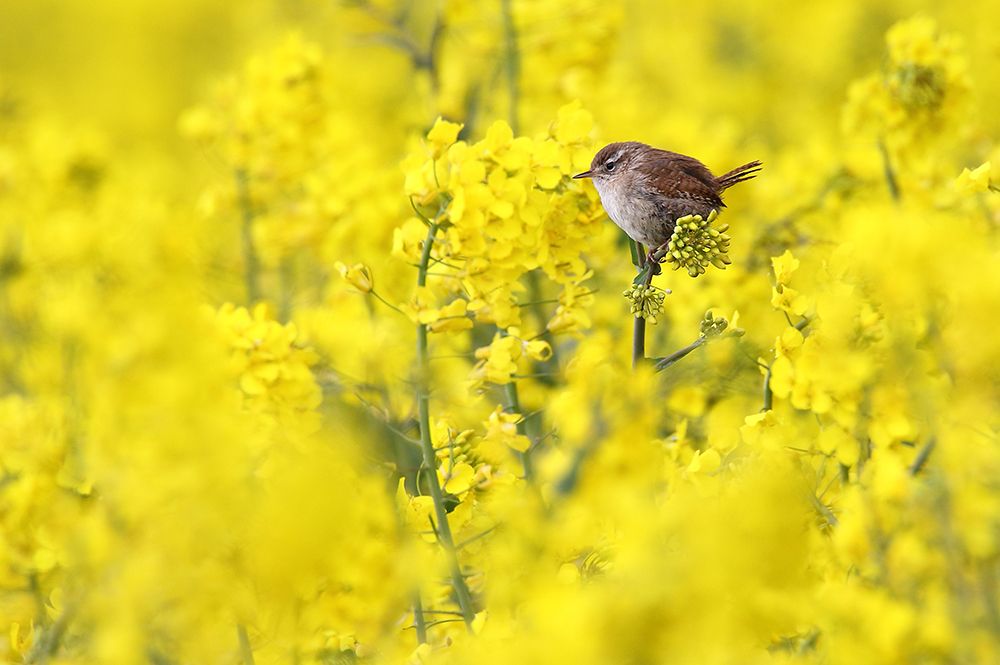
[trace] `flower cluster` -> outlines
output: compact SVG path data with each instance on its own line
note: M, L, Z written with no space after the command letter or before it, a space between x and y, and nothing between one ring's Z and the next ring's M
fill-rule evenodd
M940 177L930 158L930 152L962 130L962 119L966 117L970 93L969 66L961 42L956 36L940 33L936 22L927 16L918 16L892 26L886 35L887 62L881 71L855 81L851 86L843 120L847 133L868 135L880 142L892 162L891 168L898 170L904 177L911 173L925 181L930 177Z
M622 293L630 303L630 313L634 314L636 318L643 318L653 324L657 323L657 316L663 313L665 297L669 292L657 287L638 284Z
M668 242L666 260L676 269L685 268L691 277L696 277L704 273L710 264L722 270L732 262L728 255L730 238L726 232L730 226L726 223L717 227L712 225L719 213L714 209L706 218L696 215L687 215L676 220L674 230Z
M578 289L591 275L581 257L602 217L595 195L584 191L568 177L588 164L592 151L590 114L573 104L562 108L547 134L535 138L515 137L506 122L496 121L479 142L456 141L462 126L439 119L428 134L426 147L406 160L406 190L418 213L395 231L394 252L415 262L420 258L429 222L441 228L440 236L433 239L432 259L436 270L450 278L437 288L419 293L413 307L418 312L456 308L456 297L476 321L492 323L503 329L522 324L518 293L525 290L519 279L531 270L540 269L565 291ZM434 303L442 299L450 301L443 309Z
M321 393L310 368L317 360L316 352L298 345L298 333L294 324L283 325L270 317L265 304L254 306L252 313L245 308L226 303L217 311L216 320L220 331L231 350L230 361L246 406L249 411L274 417L286 427L291 423L307 425L308 429L316 429L315 411L321 402Z
M477 362L473 370L473 379L500 385L509 383L518 368L518 361L525 357L537 361L544 361L551 357L552 349L548 342L541 340L523 340L518 337L518 330L511 328L506 335L495 334L491 344L476 349L475 356Z

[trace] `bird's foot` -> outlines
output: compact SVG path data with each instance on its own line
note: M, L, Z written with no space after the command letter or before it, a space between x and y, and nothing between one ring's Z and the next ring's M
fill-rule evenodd
M654 276L661 274L662 270L660 263L665 255L665 245L652 250L644 254L640 254L640 260L639 271L632 283L636 284L650 284Z
M660 265L663 261L668 251L668 245L669 241L668 241L649 251L646 258L646 263L652 266L652 275L659 275L662 271Z

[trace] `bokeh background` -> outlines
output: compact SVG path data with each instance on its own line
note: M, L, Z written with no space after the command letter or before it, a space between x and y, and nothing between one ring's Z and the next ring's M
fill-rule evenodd
M622 2L583 0L312 0L217 2L6 0L0 9L0 661L15 663L606 663L982 663L1000 660L1000 384L1000 343L994 331L1000 297L1000 46L1000 6L989 2ZM760 158L763 174L726 193L731 265L694 278L668 267L653 285L671 291L647 333L647 355L668 360L631 369L634 318L625 297L635 273L625 236L606 218L591 184L569 178L609 140L638 140L698 157L717 173Z

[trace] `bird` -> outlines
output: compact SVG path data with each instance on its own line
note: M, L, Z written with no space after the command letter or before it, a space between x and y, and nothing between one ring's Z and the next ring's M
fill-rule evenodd
M574 179L589 178L594 183L604 208L613 222L633 240L649 248L651 257L654 249L666 245L674 231L676 220L687 215L699 215L704 219L714 210L719 211L725 207L722 198L723 192L734 185L756 177L762 168L762 162L756 159L717 177L697 158L653 147L642 142L628 141L608 144L596 153L589 170L575 175Z

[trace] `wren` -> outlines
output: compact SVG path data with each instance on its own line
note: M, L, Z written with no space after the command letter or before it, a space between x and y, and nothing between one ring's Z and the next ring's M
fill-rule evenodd
M714 176L708 168L695 158L632 141L611 143L596 154L588 171L578 174L573 178L592 178L602 203L612 221L634 240L652 250L668 242L678 218L693 214L705 217L714 209L719 210L725 206L721 197L724 191L736 184L755 177L762 168L761 161L751 161L720 176Z

